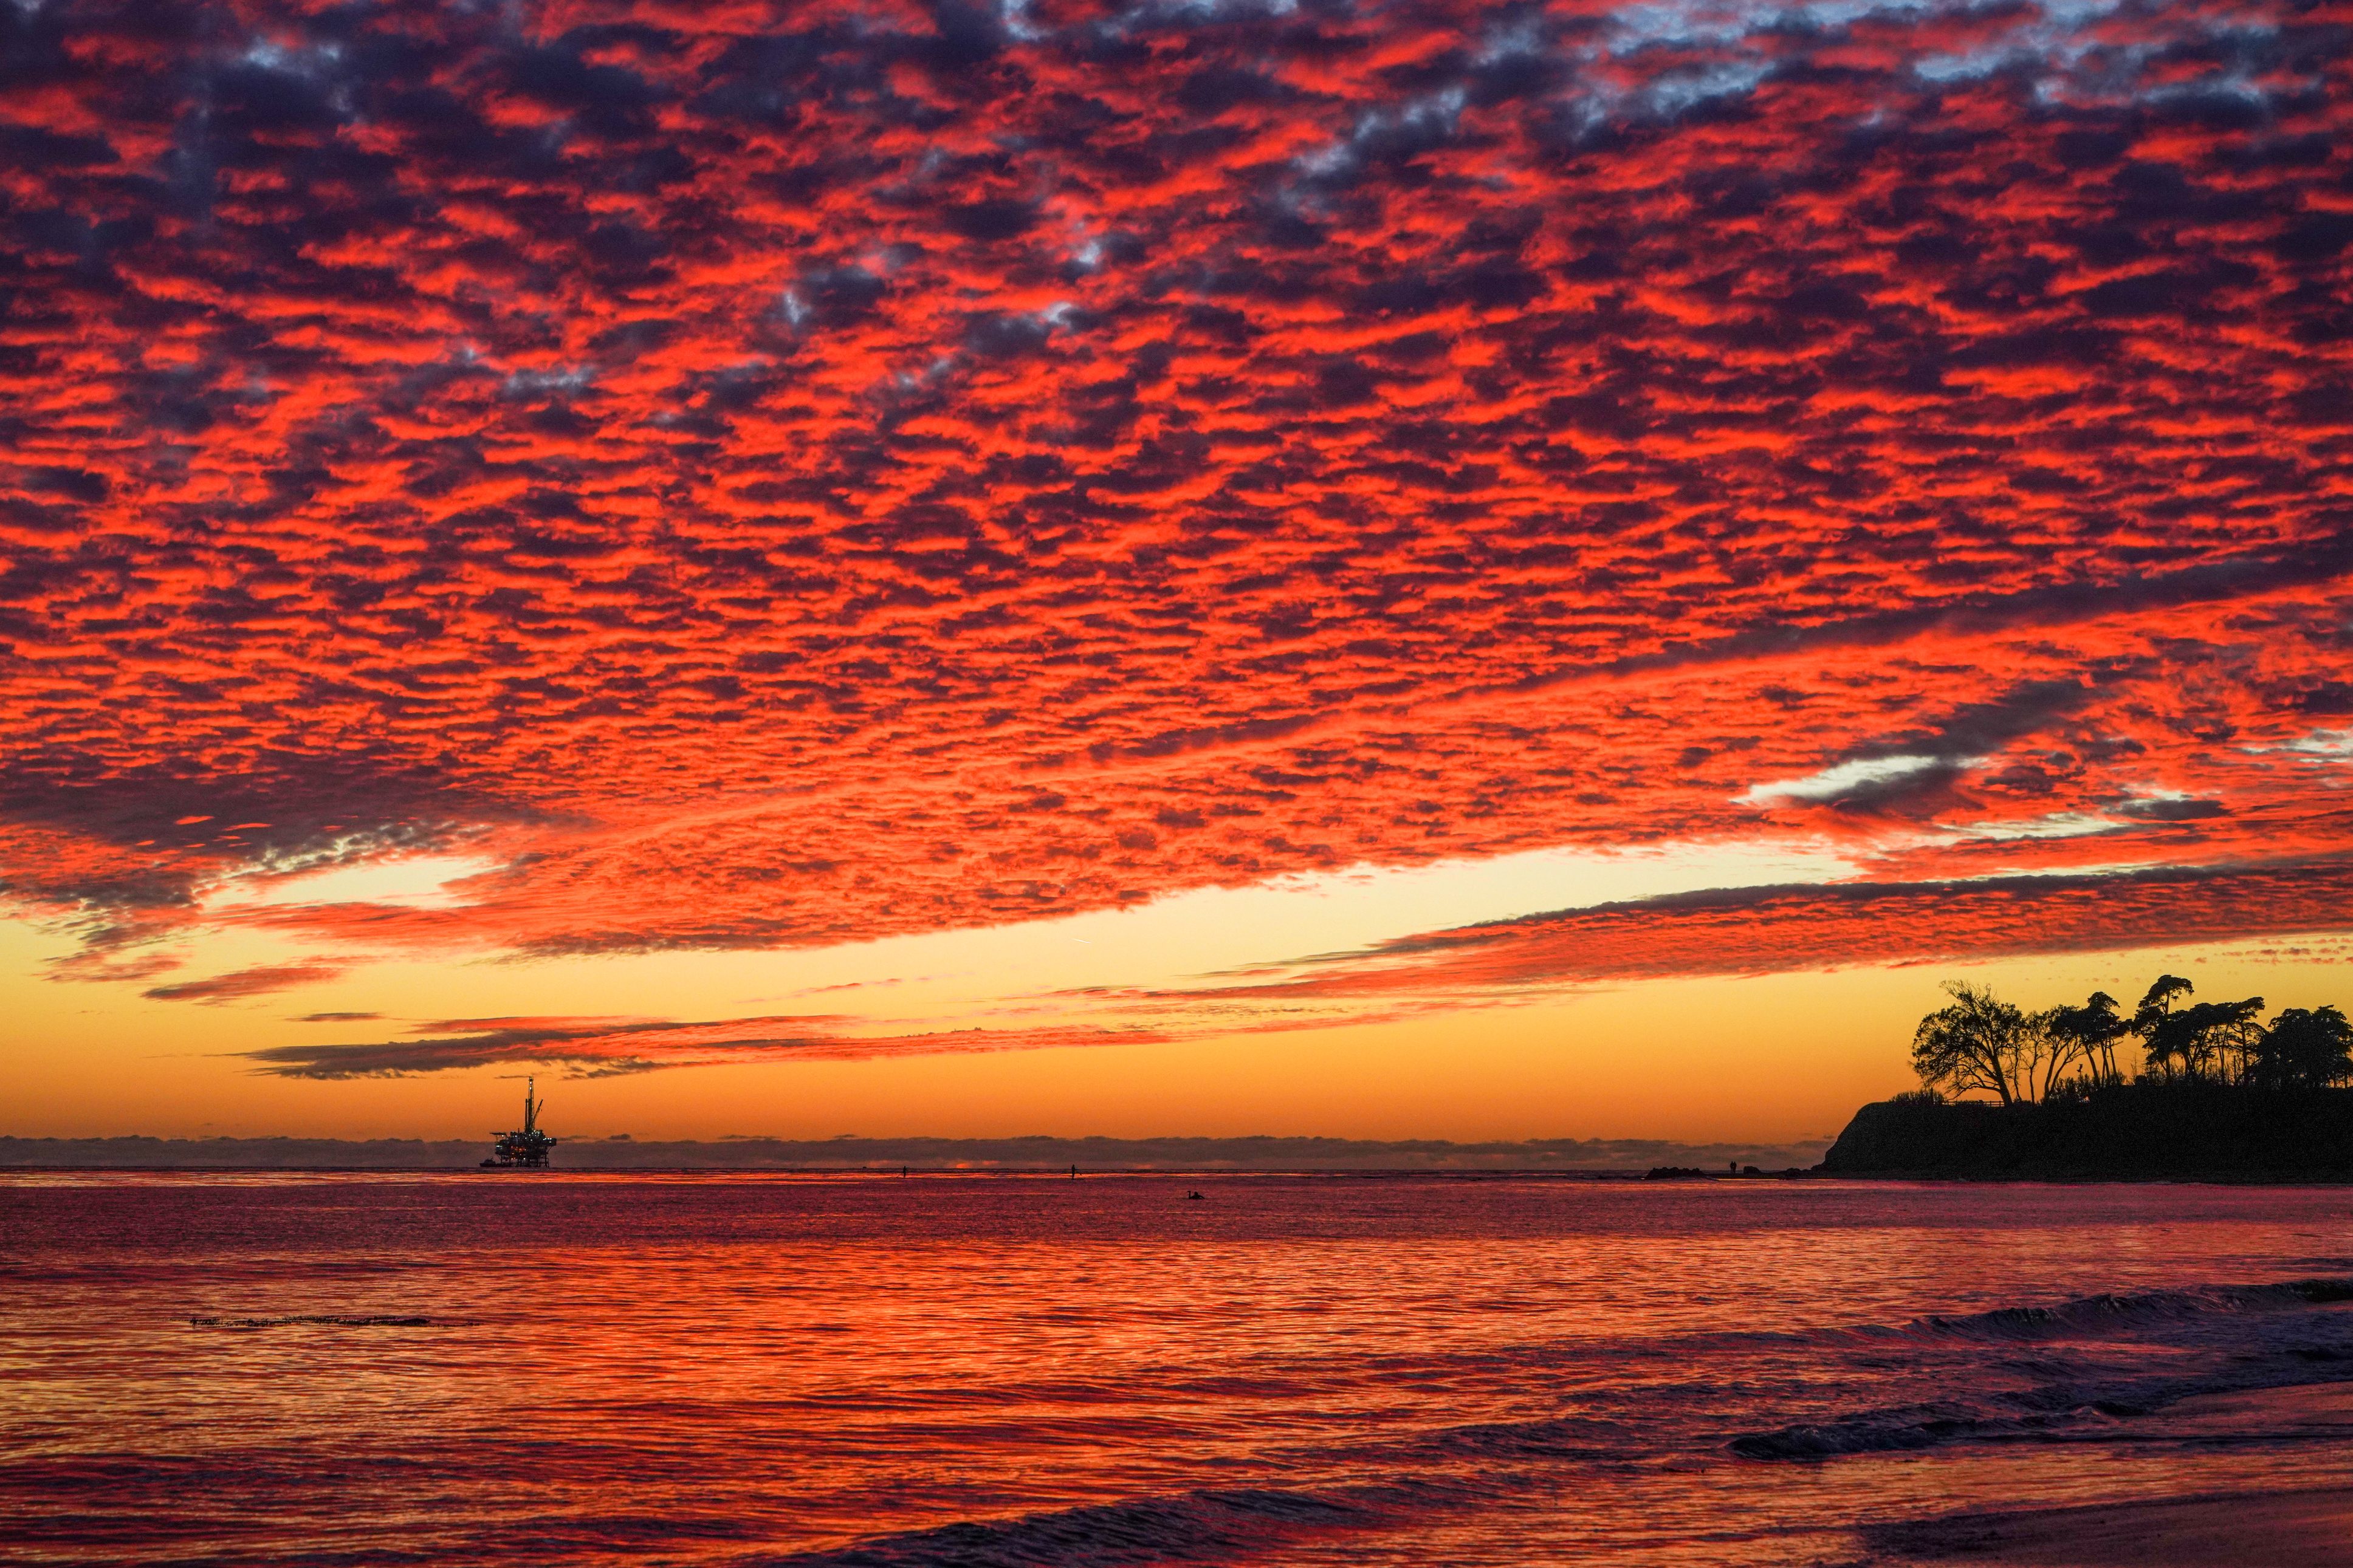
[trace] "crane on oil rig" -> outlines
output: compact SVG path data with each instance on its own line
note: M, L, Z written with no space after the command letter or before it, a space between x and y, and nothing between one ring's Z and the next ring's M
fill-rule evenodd
M559 1142L538 1128L538 1118L544 1109L544 1102L535 1100L535 1079L527 1079L522 1128L497 1135L493 1157L480 1162L483 1168L546 1168L549 1164L549 1151Z

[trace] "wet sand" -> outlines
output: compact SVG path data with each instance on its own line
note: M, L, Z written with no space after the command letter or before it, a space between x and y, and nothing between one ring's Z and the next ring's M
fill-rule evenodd
M1964 1563L1993 1568L2353 1568L2353 1481L2343 1487L2270 1492L2206 1493L2063 1509L1970 1513L1866 1528L1860 1532L1873 1568ZM2181 1402L2149 1419L2152 1436L2221 1441L2353 1442L2353 1382L2200 1397Z

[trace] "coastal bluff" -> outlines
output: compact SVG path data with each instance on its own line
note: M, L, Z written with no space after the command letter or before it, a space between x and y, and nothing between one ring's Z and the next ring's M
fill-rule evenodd
M2353 1181L2353 1088L2270 1090L2206 1082L2137 1083L2105 1087L2078 1097L2009 1105L1910 1095L1862 1106L1832 1144L1819 1169L1823 1175L2013 1180Z

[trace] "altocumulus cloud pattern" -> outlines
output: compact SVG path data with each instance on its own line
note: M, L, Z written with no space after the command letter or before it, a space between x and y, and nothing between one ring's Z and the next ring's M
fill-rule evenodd
M89 973L127 976L217 879L432 848L491 863L462 904L257 906L233 918L391 950L462 945L547 953L822 943L1071 912L1286 873L1563 847L1810 837L1849 846L1871 884L1606 910L1410 942L1296 984L1381 988L1432 962L1469 984L1836 961L1844 931L1870 958L2348 925L2348 572L2353 572L2352 5L2337 4L1280 5L34 4L1 7L0 617L9 731L0 852L18 907L81 924ZM332 967L193 982L192 997L290 985ZM535 1049L565 1027L511 1020L479 1040Z

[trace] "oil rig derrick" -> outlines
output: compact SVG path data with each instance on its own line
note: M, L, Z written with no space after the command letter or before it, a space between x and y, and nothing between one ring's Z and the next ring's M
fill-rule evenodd
M535 1099L535 1079L527 1080L522 1128L497 1135L493 1157L480 1162L483 1168L546 1168L549 1164L549 1152L558 1141L539 1129L537 1122L545 1103Z

